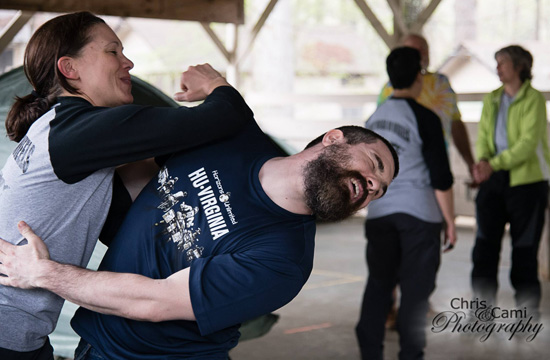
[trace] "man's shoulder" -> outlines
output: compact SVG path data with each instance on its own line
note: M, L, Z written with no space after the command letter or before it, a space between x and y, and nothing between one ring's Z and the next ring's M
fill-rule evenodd
M289 213L285 215L280 212L279 216L268 216L265 214L261 215L264 221L256 221L252 223L247 231L254 229L262 229L262 233L257 235L262 242L267 241L269 244L271 239L275 240L274 245L278 248L284 248L283 244L287 244L293 248L296 247L301 248L301 244L313 242L315 237L316 227L315 217L308 215L301 215Z
M435 88L441 88L443 87L450 88L450 84L449 80L447 76L441 73L435 72L427 72L423 77L423 82L424 90Z
M428 72L423 76L426 78L432 78L437 81L445 82L449 82L449 80L447 76L441 73L437 72Z
M413 99L408 99L408 103L409 105L413 110L417 119L421 121L425 119L429 121L435 120L440 121L440 120L437 114L429 108L421 104L415 100Z
M251 225L254 228L270 228L269 231L264 232L264 237L283 237L293 242L297 239L310 240L314 238L316 227L315 217L310 215L301 215L288 212L286 210L278 212L278 216L268 216L265 214L261 215L265 220L264 224L257 222Z

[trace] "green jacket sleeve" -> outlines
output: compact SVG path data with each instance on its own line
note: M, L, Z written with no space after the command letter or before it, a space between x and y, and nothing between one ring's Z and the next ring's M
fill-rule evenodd
M494 129L494 119L495 114L493 109L494 107L492 94L489 94L484 97L482 112L480 121L478 125L478 134L476 144L476 152L477 160L486 159L490 159L494 153L493 135Z
M525 97L523 106L519 109L514 109L513 118L509 112L509 123L513 121L516 123L508 125L508 132L517 130L517 134L509 134L509 139L515 139L508 149L490 159L489 162L494 171L503 170L509 170L515 167L534 155L541 136L546 130L546 114L545 101L542 95L537 92L536 95L532 94Z

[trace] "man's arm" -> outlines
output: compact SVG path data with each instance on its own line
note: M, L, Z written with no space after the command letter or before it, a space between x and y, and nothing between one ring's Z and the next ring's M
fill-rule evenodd
M456 243L457 237L455 223L454 209L453 192L451 186L448 190L442 190L434 189L435 193L436 199L440 208L445 221L445 236L444 243L446 246L444 253L453 249Z
M433 111L437 113L440 118L444 117L450 119L451 125L450 129L453 142L456 148L468 167L468 170L471 176L473 175L473 167L475 163L471 150L468 132L462 119L457 103L457 98L456 94L452 88L448 78L444 75L439 73L435 73L436 80L434 84L434 97L431 105Z
M455 146L465 162L471 175L472 175L473 171L473 167L475 164L473 156L471 151L470 142L467 130L463 121L461 120L454 120L451 125L451 129L453 141Z
M155 322L180 319L185 320L195 320L189 293L189 268L180 271L165 279L152 279L139 275L126 273L98 272L60 263L50 260L47 247L25 222L19 222L18 227L20 232L28 240L28 245L16 246L0 239L0 275L0 285L16 287L25 289L40 288L48 290L76 304L100 313L119 316L142 321L151 321Z

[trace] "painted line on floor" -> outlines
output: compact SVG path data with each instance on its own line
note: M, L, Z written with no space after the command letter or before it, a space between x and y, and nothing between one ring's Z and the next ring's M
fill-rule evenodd
M315 269L312 271L312 275L325 276L333 279L318 282L316 283L307 283L302 289L314 289L332 286L365 281L365 277L345 273L323 270Z
M313 325L298 328L290 329L284 331L284 334L293 334L297 333L308 332L314 330L322 329L331 327L333 325L329 322L325 322L327 323L324 323Z

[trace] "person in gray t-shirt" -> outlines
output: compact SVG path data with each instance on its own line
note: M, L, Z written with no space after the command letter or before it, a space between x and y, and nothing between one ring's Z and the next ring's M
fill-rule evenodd
M422 79L419 51L413 48L401 47L392 51L387 59L387 70L395 91L392 96L376 110L366 123L367 128L377 132L389 140L398 153L401 168L399 177L391 184L385 197L371 204L367 214L366 228L369 276L364 296L360 318L356 330L361 353L363 359L382 359L385 324L386 317L390 309L393 289L399 283L402 295L398 316L398 329L401 347L400 359L422 359L425 345L424 327L430 294L435 289L435 280L440 257L441 232L445 223L445 240L450 250L456 242L452 188L453 180L446 151L441 123L436 114L414 101L422 89Z
M192 108L175 108L132 105L133 98L130 71L134 64L122 53L122 43L108 25L101 19L88 12L81 12L56 17L42 25L31 38L25 51L25 73L34 89L32 93L17 98L6 120L7 133L18 145L0 172L0 237L15 245L24 245L26 241L17 229L17 223L24 219L47 243L52 258L62 263L83 266L87 264L106 218L111 202L116 166L178 151L235 134L243 125L250 110L240 95L211 67L204 65L190 69L181 80L187 91L180 100L195 100L187 96L210 94L203 104ZM60 297L48 291L37 289L27 291L0 285L0 359L54 359L48 337L55 327L63 302Z

